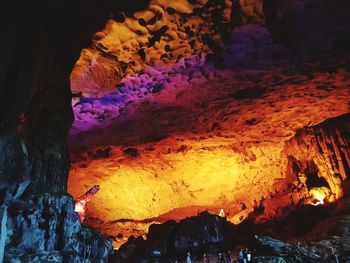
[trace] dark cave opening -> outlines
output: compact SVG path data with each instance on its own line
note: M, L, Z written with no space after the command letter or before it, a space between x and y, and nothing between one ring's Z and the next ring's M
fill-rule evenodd
M317 187L328 186L326 179L319 176L319 173L317 165L315 164L313 160L309 161L307 161L306 166L304 170L304 174L305 174L307 178L306 183L307 187L311 188L313 187Z

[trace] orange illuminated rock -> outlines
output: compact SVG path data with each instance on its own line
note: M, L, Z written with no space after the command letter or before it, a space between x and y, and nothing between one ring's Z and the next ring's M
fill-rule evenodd
M100 184L102 192L88 204L88 222L100 228L104 234L113 236L116 246L133 234L143 235L151 222L163 222L169 219L179 220L206 210L217 215L222 208L227 219L239 225L259 207L265 209L257 221L283 216L285 207L332 202L342 197L342 183L346 176L349 145L341 127L316 125L326 120L349 112L349 72L341 69L331 73L325 71L323 66L335 64L331 69L339 67L332 59L303 65L289 60L289 52L277 53L282 48L274 44L264 28L251 25L235 30L229 45L223 46L226 31L221 26L231 20L229 6L205 6L205 0L193 6L187 1L169 1L153 0L148 8L129 17L122 23L108 21L105 30L96 36L93 47L84 51L71 76L74 92L82 92L86 97L102 96L119 84L119 90L99 100L82 98L74 101L75 122L70 139L70 149L73 162L68 182L69 192L75 197L80 194L81 185ZM248 22L248 14L261 19L261 1L241 1L240 19L243 24ZM206 61L205 53L216 53L214 59L221 60L228 69L218 70ZM212 15L218 10L223 19L214 19ZM281 58L281 64L274 62L276 58Z
M75 66L75 67L71 76L71 89L73 94L77 94L82 93L82 95L88 95L92 97L98 97L105 94L109 93L115 90L117 85L120 81L123 76L123 72L122 71L117 57L108 58L95 50L91 49L84 49L81 53L80 58Z
M347 177L350 160L350 144L348 140L349 132L349 123L347 115L334 120L329 120L323 123L310 128L307 128L301 131L291 140L287 142L284 150L289 159L289 164L292 168L287 176L295 178L298 180L299 176L307 179L304 182L305 186L312 190L310 194L321 202L326 198L331 202L337 200L343 196L343 190L342 183ZM314 195L318 194L319 199ZM324 194L324 198L320 197Z
M131 17L127 17L122 24L109 19L103 31L96 34L92 48L84 49L71 75L71 85L73 93L81 93L85 96L92 97L105 95L114 89L124 75L138 73L147 65L151 65L155 63L174 64L179 58L213 50L218 53L218 48L222 48L222 39L230 37L231 27L232 0L216 1L223 4L218 4L214 1L199 1L195 4L191 4L186 0L173 1L161 0L151 0L148 9L136 13ZM234 13L242 25L251 22L262 22L263 17L262 6L262 1L241 1L241 9Z
M341 134L342 128L337 128L333 125L314 125L330 118L349 112L347 103L350 97L347 74L340 70L332 75L317 71L307 77L302 74L288 77L270 72L220 73L220 76L174 91L173 97L161 92L139 104L128 104L123 113L108 128L91 130L83 136L79 134L71 137L73 162L68 184L70 193L77 197L81 185L100 184L102 192L88 204L88 213L91 217L106 221L126 219L133 220L152 219L161 223L163 217L168 219L193 215L206 209L211 210L216 214L223 208L228 219L240 223L264 200L266 218L284 214L282 207L311 203L309 190L319 186L327 187L331 196L327 202L341 197L344 161L342 154L349 146ZM109 145L109 156L93 159L83 148L95 151ZM337 79L337 89L321 89L319 83L327 86ZM253 93L252 84L259 91ZM258 87L254 79L261 80ZM297 81L302 81L304 85L297 85ZM342 165L334 161L342 159ZM340 140L339 148L335 140ZM336 149L334 155L330 149Z

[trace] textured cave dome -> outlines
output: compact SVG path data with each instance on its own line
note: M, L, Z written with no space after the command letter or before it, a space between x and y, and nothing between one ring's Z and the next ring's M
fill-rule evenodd
M329 6L315 3L313 8L302 1L289 2L257 1L241 1L239 8L229 1L218 1L217 5L199 1L193 3L186 1L171 3L164 1L152 1L148 7L129 16L107 22L104 30L96 34L92 46L83 50L71 74L72 92L76 95L72 102L75 119L69 140L72 163L68 184L69 191L75 198L93 185L100 184L101 190L88 205L88 222L114 238L116 246L126 241L128 236L144 234L151 223L172 219L179 220L205 210L217 215L222 208L232 223L239 224L253 214L258 207L264 206L264 214L257 218L257 222L288 216L283 211L294 206L312 206L321 202L333 203L344 195L343 185L348 173L348 126L342 128L340 120L332 128L322 123L349 112L348 55L325 55L336 47L337 43L348 36L344 12L348 7L346 3L343 10L337 13L337 7L331 5L333 15L328 16L324 28L321 16ZM309 20L313 22L305 35L300 23ZM298 55L312 54L314 58L303 58ZM288 16L297 13L296 21ZM332 34L324 34L333 28ZM315 39L328 40L321 43Z

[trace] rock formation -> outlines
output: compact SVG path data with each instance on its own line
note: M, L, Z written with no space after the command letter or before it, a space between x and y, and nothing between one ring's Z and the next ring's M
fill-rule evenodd
M244 232L240 232L234 225L223 218L205 213L201 213L200 215L182 220L178 223L173 221L169 221L163 224L151 226L146 240L132 237L123 245L115 253L111 259L112 263L127 262L139 262L148 261L152 262L163 261L170 262L176 259L180 261L185 259L186 252L190 251L193 259L200 258L205 253L209 254L221 252L225 252L242 237L249 241L250 249L254 250L253 258L255 262L327 262L322 260L320 256L296 245L285 243L267 236L255 236L255 238Z
M256 236L257 244L258 249L261 249L265 255L263 256L259 256L255 258L256 262L289 262L311 262L309 263L316 262L323 262L319 255L310 252L304 249L297 246L281 242L270 237L262 236Z
M194 254L201 254L212 249L224 248L229 239L229 228L230 224L223 218L209 214L204 212L195 217L187 218L177 223L174 221L169 221L163 224L155 224L150 226L146 240L130 238L115 254L112 262L133 261L140 261L147 258L150 260L162 259L168 261L183 257L189 250Z
M320 168L330 167L327 156L314 157L322 150L315 145L311 147L296 143L304 140L309 141L308 128L303 132L298 132L306 127L314 127L326 120L349 112L348 74L343 63L347 58L328 58L318 63L293 61L287 51L272 43L273 51L266 47L272 42L267 32L258 25L249 25L236 30L232 49L228 45L227 50L235 50L232 60L238 63L230 68L217 69L204 57L197 56L182 59L172 67L165 68L161 66L146 68L144 73L125 77L119 90L98 99L82 97L74 102L75 122L71 132L70 143L73 163L69 180L69 191L76 197L82 190L78 185L83 181L86 185L101 184L101 192L88 206L91 217L100 220L111 221L124 219L141 221L150 219L160 223L167 219L176 219L197 214L198 210L208 210L215 214L224 209L229 219L238 224L245 220L264 199L265 215L261 220L282 216L284 207L292 206L299 203L311 205L320 201L317 195L326 196L322 201L333 202L341 197L341 184L345 177L340 177L327 168L330 174L324 184L312 184L304 186L302 174L295 175L293 166L298 165L301 173L315 159ZM325 175L306 171L309 182ZM110 224L104 233L112 233L116 243L120 244L118 240L118 231L111 231ZM254 61L255 68L248 68L246 61ZM253 55L245 51L255 47ZM290 64L283 60L273 58L283 56ZM253 37L249 37L249 32L258 33ZM314 149L314 153L308 152L307 147ZM333 180L340 188L333 187ZM109 154L98 155L98 151ZM326 131L335 129L332 125ZM316 139L307 144L317 143ZM94 219L88 222L94 225ZM229 54L226 58L229 65Z
M327 197L330 202L338 199L343 196L343 189L342 185L349 173L350 157L350 143L349 139L350 125L350 115L347 114L340 117L328 120L318 125L299 131L293 139L287 142L285 149L285 153L288 157L289 161L289 168L290 174L286 175L292 178L297 178L301 181L305 178L304 184L310 189L314 187L327 187L330 191L331 195Z
M110 1L47 1L32 2L15 0L2 5L0 12L0 27L3 40L0 44L1 59L0 64L0 172L1 206L0 217L1 221L0 258L8 262L9 258L22 262L38 262L50 261L63 262L63 258L70 258L65 253L72 253L71 262L76 262L105 260L111 247L108 241L96 235L92 236L93 231L84 229L77 220L71 197L66 196L69 161L66 143L67 135L73 120L69 80L69 76L82 48L90 45L92 35L103 27L113 6ZM39 195L44 192L50 192L50 195ZM31 243L31 237L35 237L36 242ZM63 222L67 222L68 226L62 226ZM79 235L83 236L87 235L79 240ZM81 254L85 250L86 255Z
M230 220L238 225L243 222L263 204L265 212L256 218L256 223L283 215L284 206L311 205L334 202L345 195L344 186L349 170L349 125L331 121L323 122L349 112L349 56L345 52L303 61L270 37L297 51L315 53L347 47L349 3L345 0L329 1L264 1L264 15L261 1L196 0L165 1L161 0L139 1L132 7L129 1L96 0L76 1L59 0L34 2L15 0L8 1L0 11L0 27L4 41L0 41L0 254L0 259L30 262L46 261L91 262L105 261L112 248L109 240L80 224L78 216L74 211L73 198L67 195L67 181L71 195L76 197L96 183L101 184L101 192L88 208L91 224L101 223L104 227L123 222L141 224L139 234L145 234L146 225L171 219L179 220L207 209L216 214L223 209ZM74 112L74 123L67 147L67 136L73 121ZM176 238L179 248L186 242ZM68 149L73 161L71 172ZM132 242L144 244L141 237ZM269 30L264 27L264 16Z
M173 64L181 58L203 53L204 52L214 52L218 57L222 53L223 45L229 39L232 28L252 22L261 23L263 19L262 5L261 1L243 1L238 5L227 0L199 1L191 1L183 0L172 2L161 0L152 0L146 9L135 13L130 18L123 15L123 19L117 20L110 20L103 31L96 34L91 48L83 50L79 59L71 75L72 92L89 97L103 96L116 89L121 79L125 76L138 73L146 67L156 63Z
M6 244L5 262L106 262L109 254L112 252L113 248L111 241L107 238L101 237L99 233L88 227L81 225L78 214L74 212L74 202L70 196L44 194L39 196L35 196L24 201L13 202L8 209L8 220L7 224L8 230Z

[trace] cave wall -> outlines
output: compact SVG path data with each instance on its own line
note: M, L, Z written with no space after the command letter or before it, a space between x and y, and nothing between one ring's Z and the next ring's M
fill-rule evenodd
M319 124L301 129L289 140L285 142L281 155L281 159L286 163L285 178L278 184L274 184L275 192L267 199L263 201L264 210L264 214L258 221L262 219L284 218L297 207L313 204L313 205L326 204L336 202L344 196L346 187L345 188L346 181L350 173L350 143L349 139L350 131L350 116L348 113L338 117L330 118Z
M346 180L350 173L350 115L346 114L339 117L328 120L318 125L300 130L295 137L287 142L284 149L284 153L288 156L290 169L287 172L287 177L294 178L304 182L306 186L310 189L314 187L325 187L329 188L331 192L330 201L336 200L343 196L343 190L342 183ZM307 181L303 180L304 177Z
M103 26L108 16L109 1L49 1L39 1L31 2L18 0L8 2L1 10L1 29L3 41L1 41L0 94L0 157L2 161L0 165L0 175L3 182L13 182L30 177L32 182L30 190L37 191L65 192L69 164L69 160L66 148L66 138L73 119L70 103L71 97L70 93L69 74L82 48L90 43L93 33Z
M113 253L113 247L111 241L106 237L102 237L96 230L81 224L78 214L74 212L74 202L70 196L62 195L59 196L47 193L38 196L34 196L28 199L25 203L20 201L13 202L8 208L7 227L7 236L5 251L4 262L91 262L106 262L109 254Z
M117 19L123 9L128 16L139 8L147 7L148 1L138 1L132 8L127 1L76 1L72 3L63 1L38 1L34 3L18 0L7 3L1 11L1 28L2 36L6 41L1 41L0 94L0 154L2 162L0 166L0 174L4 183L20 181L25 178L31 178L30 191L37 191L65 192L69 165L69 160L65 141L73 119L70 103L71 95L70 89L69 76L82 48L90 45L95 32L102 29L108 18ZM112 69L121 70L118 62L114 67L112 62ZM114 79L111 84L116 84Z
M74 210L74 204L71 196L65 196L69 163L66 147L66 139L73 120L69 76L82 48L90 44L93 33L103 26L108 17L108 13L113 9L113 1L28 1L16 0L3 3L0 10L0 27L2 38L0 45L0 214L0 262L50 262L94 262L105 261L108 255L113 249L109 240L101 237L93 231L82 227L78 217ZM35 195L43 192L60 193L64 195Z
M338 116L350 111L348 103L350 92L348 88L349 73L344 67L346 58L333 57L329 59L305 65L296 64L297 71L281 73L274 70L253 71L248 68L238 74L225 75L225 70L218 69L219 76L196 77L188 81L180 78L169 78L169 84L175 83L175 87L165 87L147 98L138 99L140 83L147 72L155 83L163 81L164 71L145 72L142 77L130 76L130 82L116 94L100 99L84 98L74 109L77 117L75 133L70 136L72 163L69 179L69 192L76 197L96 183L101 187L99 194L89 203L87 216L92 218L90 223L114 237L122 232L124 243L130 234L125 229L124 219L141 221L145 219L158 220L180 218L196 214L198 210L208 209L216 214L223 208L232 222L239 223L249 215L262 199L271 199L266 205L268 214L282 216L285 207L305 202L309 206L314 201L295 176L287 176L288 154L282 154L284 143L292 138L297 130L323 122L326 118ZM273 43L264 38L256 38L257 43ZM187 59L189 72L193 67ZM147 231L137 225L135 229ZM124 103L119 97L126 97ZM111 116L109 112L118 113ZM164 78L165 86L168 79ZM132 228L132 222L127 226Z

